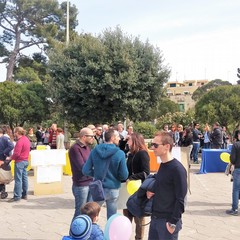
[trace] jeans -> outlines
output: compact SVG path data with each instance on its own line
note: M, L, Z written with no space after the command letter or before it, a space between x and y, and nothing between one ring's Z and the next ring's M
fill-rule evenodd
M232 199L232 210L238 210L239 195L240 191L240 168L236 168L233 173L233 182Z
M141 218L133 216L128 210L129 209L123 209L123 215L127 217L130 221L131 223L134 218L135 226L136 224L135 233L135 240L140 240L144 239L144 232L145 218L143 217L139 217Z
M182 221L180 220L177 222L176 227L176 228L173 234L169 233L166 226L166 219L151 217L151 221L150 225L149 232L148 240L178 240L178 234L179 232L182 228Z
M79 215L80 215L80 209L85 203L90 201L92 200L91 197L88 186L77 186L73 184L72 187L72 192L75 198L75 209L74 218Z
M193 142L193 160L196 164L198 161L198 154L200 146L200 142Z
M107 210L107 219L108 219L113 215L117 213L117 202L119 195L119 189L112 189L104 188L106 206ZM97 202L101 205L103 205L104 201L100 201L102 202Z
M205 142L203 148L206 149L210 149L211 145L211 143L209 142L206 143Z
M14 187L14 197L15 199L19 199L27 195L28 187L28 177L27 173L28 161L22 161L20 162L15 162L14 175L15 184Z

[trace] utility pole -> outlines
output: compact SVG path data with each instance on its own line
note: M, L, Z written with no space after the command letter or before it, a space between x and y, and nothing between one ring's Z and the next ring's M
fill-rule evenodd
M64 136L65 148L67 149L71 146L68 146L68 141L69 143L70 139L68 139L68 132L67 115L68 111L66 109L64 112ZM69 42L69 0L67 0L67 4L66 21L66 46L68 46Z
M66 44L68 47L69 41L69 0L67 0L67 6L66 21Z

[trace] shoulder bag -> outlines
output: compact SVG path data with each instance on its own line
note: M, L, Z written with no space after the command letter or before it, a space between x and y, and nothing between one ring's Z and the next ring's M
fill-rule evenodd
M111 159L109 159L109 161L107 163L103 176L102 180L96 179L94 181L89 184L89 190L92 197L93 201L99 202L100 201L105 201L105 196L103 187L102 183L104 179L106 176L110 163Z

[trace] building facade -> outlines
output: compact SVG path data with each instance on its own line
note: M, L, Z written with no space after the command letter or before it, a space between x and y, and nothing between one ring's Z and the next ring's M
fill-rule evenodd
M192 98L192 93L200 87L201 87L209 82L208 80L186 80L182 82L175 81L166 83L166 87L167 95L171 100L179 105L179 111L184 112L185 112L189 109L194 107L195 106L195 102Z

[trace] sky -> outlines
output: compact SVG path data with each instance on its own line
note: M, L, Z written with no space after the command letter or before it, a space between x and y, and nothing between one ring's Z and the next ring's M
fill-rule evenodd
M79 12L78 17L78 24L77 31L97 35L101 33L108 28L115 29L116 26L120 26L123 32L134 37L138 37L144 42L147 40L153 45L161 50L165 60L164 64L169 66L171 70L171 76L169 81L176 81L209 79L207 80L219 79L226 80L232 83L236 83L237 79L237 69L240 65L240 0L184 0L123 0L119 1L115 0L69 0L70 4L75 4Z

